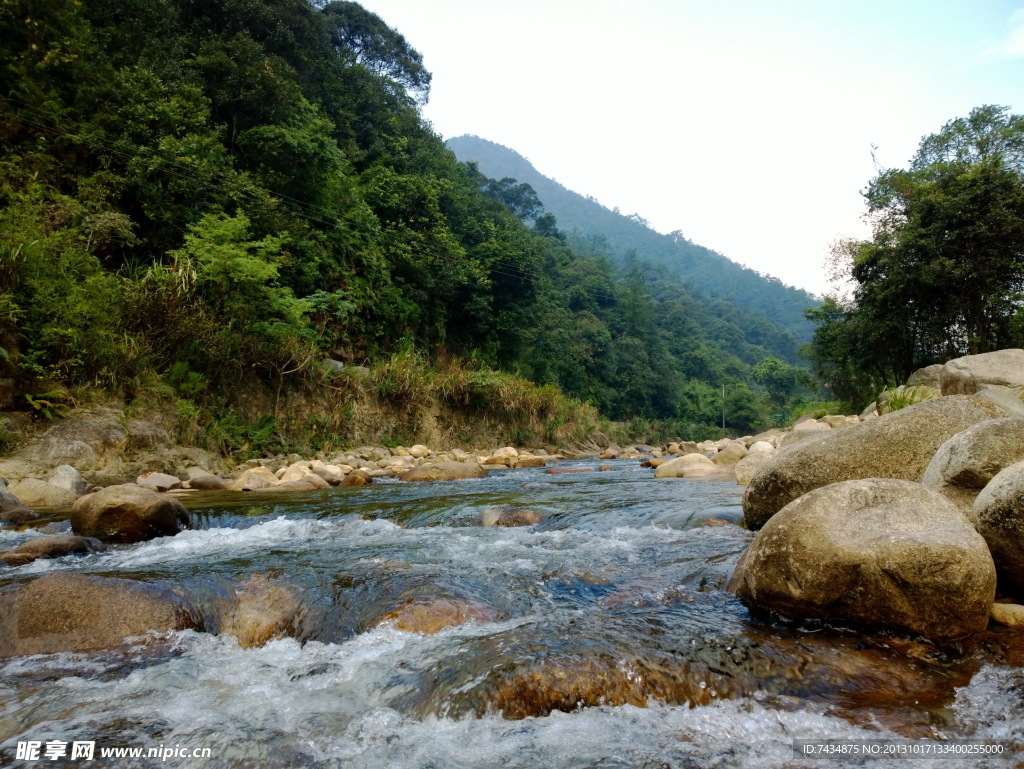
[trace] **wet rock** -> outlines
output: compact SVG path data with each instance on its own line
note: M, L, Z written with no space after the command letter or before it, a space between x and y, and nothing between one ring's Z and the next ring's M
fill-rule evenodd
M72 528L77 534L93 537L105 541L124 543L138 542L162 536L172 536L188 525L188 513L183 504L174 498L130 483L108 487L80 498L72 508L71 516Z
M219 632L234 636L242 648L250 648L262 646L270 641L288 637L296 637L304 610L300 593L294 588L274 581L266 575L257 574L235 589L232 603L221 614Z
M1024 349L1006 349L982 354L966 356L948 361L943 367L939 377L941 391L943 395L972 394L988 386L1017 387L1024 386Z
M985 627L995 592L995 568L985 543L960 510L942 496L915 483L890 479L863 479L837 483L807 493L778 512L765 525L742 558L729 585L746 602L792 616L818 617L908 630L935 641L957 640Z
M441 462L423 464L399 476L402 481L410 482L456 480L479 478L487 477L487 472L476 462Z
M954 436L941 445L927 467L921 482L924 486L945 496L956 504L974 521L973 504L980 491L1004 468L1024 459L1024 418L1005 418L981 422Z
M408 632L429 635L435 634L444 628L459 625L471 621L484 623L497 621L501 618L498 610L484 604L456 599L435 599L410 602L381 616L376 625L393 621L397 629Z
M594 472L594 468L550 468L545 471L545 474L573 474Z
M11 550L0 553L0 561L9 566L17 566L26 564L41 558L49 559L62 557L71 554L85 554L99 552L105 549L103 544L95 538L70 535L55 535L38 537L28 541Z
M180 479L174 476L165 473L155 472L150 472L138 476L136 480L136 485L158 492L165 492L174 489L182 488L182 483Z
M831 483L858 478L890 478L919 481L935 453L946 440L979 422L1004 416L992 403L970 396L953 396L928 401L867 421L817 436L782 450L756 472L749 482L743 497L744 520L749 529L758 529L780 509L803 494Z
M544 520L544 516L529 508L487 508L481 515L481 526L503 526L507 527L528 526L534 525Z
M546 466L546 460L542 457L530 454L520 454L517 459L516 468L534 468Z
M307 492L329 487L328 484L317 476L313 475L301 479L288 481L280 483L274 486L270 486L253 490L253 493L260 494L270 494L296 492ZM312 480L315 477L316 481Z
M97 577L64 572L55 572L36 579L0 597L0 628L8 632L0 632L0 656L96 650L120 645L125 637L187 629L203 630L199 613L186 597L165 587L132 580Z
M973 511L979 533L983 536L988 545L1002 581L1007 583L1004 587L1011 591L1024 590L1024 460L1002 469L978 495L974 503Z
M0 522L15 523L21 523L33 520L40 516L21 502L21 500L9 491L0 491Z

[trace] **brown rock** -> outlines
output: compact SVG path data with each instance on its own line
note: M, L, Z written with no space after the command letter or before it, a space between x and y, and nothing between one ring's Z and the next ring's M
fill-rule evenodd
M991 609L990 615L992 620L1000 624L1012 627L1020 627L1024 626L1024 605L1016 604L998 603L994 603Z
M95 538L70 535L59 535L38 537L23 543L14 549L0 553L0 560L10 566L24 565L40 558L58 558L70 554L85 554L99 552L105 549L102 543Z
M545 474L570 474L594 472L594 468L550 468L545 471Z
M0 491L0 522L17 523L23 523L41 517L22 503L20 499L13 494L7 491Z
M815 436L781 451L755 473L745 491L743 500L744 520L749 529L758 529L779 510L805 493L835 482L863 478L890 478L919 481L936 451L946 440L977 423L1003 415L992 403L970 396L953 396L928 401L867 421Z
M342 486L359 486L368 484L372 482L372 478L367 471L357 468L345 476L339 485Z
M476 462L455 462L428 463L412 469L398 477L403 481L412 482L471 479L487 477L487 472Z
M71 515L72 528L76 533L106 541L125 543L137 542L162 536L172 536L188 525L188 512L182 503L172 497L141 488L133 484L124 484L106 488L78 499L72 508Z
M739 563L729 585L746 602L792 616L822 617L872 625L883 625L917 633L935 641L953 641L985 628L995 593L995 567L987 547L963 513L943 497L915 483L890 479L864 479L836 483L810 492L786 506L765 524Z
M11 632L0 634L0 656L96 650L120 645L125 637L143 635L151 631L162 632L190 629L203 630L201 616L187 598L165 587L132 580L104 578L56 571L34 580L0 598L0 625Z
M296 636L303 612L301 594L293 588L273 581L265 575L256 574L234 590L234 601L220 618L220 632L235 636L241 648L258 647L277 639Z
M455 599L415 600L379 617L375 625L394 620L396 629L408 632L432 635L447 627L459 625L469 621L484 622L492 622L500 619L500 615L494 608L484 604Z

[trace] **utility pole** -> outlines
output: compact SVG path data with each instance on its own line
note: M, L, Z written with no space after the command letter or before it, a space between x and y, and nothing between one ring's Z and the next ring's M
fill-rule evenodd
M722 426L723 432L725 429L725 386L723 383L722 388Z

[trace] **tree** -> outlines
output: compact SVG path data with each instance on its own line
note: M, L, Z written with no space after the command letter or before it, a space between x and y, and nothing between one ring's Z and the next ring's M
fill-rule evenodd
M322 11L331 24L331 37L337 53L357 64L364 66L376 75L387 78L406 90L414 93L423 104L428 100L432 75L423 65L422 55L413 48L400 33L390 27L377 15L367 10L357 3L338 0L327 4Z
M839 244L839 249L848 259L845 266L855 285L852 305L838 313L839 304L823 305L816 319L821 321L810 350L818 368L879 377L884 382L903 381L917 367L966 354L976 354L1020 343L1018 317L1024 282L1024 117L1009 114L1006 108L987 105L973 110L968 117L949 121L939 133L924 138L908 169L887 169L872 180L864 194L873 226L872 240Z

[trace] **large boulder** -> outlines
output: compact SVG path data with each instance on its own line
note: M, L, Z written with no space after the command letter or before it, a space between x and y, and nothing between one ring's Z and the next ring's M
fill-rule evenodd
M760 452L754 453L753 451L737 463L735 467L736 480L739 485L748 485L756 472L774 456L774 449L768 452Z
M137 477L136 484L143 488L158 492L162 492L182 488L182 482L178 477L159 472L147 472Z
M948 361L944 366L939 378L942 395L973 394L988 386L1017 387L1024 386L1024 349L1005 349L987 353L966 356Z
M487 472L477 462L455 462L426 463L398 476L403 481L415 482L422 481L457 480L487 477Z
M0 554L0 561L9 566L23 565L42 558L50 559L62 557L71 554L87 554L103 551L104 545L95 538L70 535L54 535L37 537L24 543L13 549Z
M738 566L729 586L746 602L793 617L817 617L909 631L939 642L958 639L985 628L995 595L996 571L986 543L959 509L942 496L912 482L889 479L865 479L840 482L807 493L775 514L757 535Z
M269 487L276 485L278 481L277 477L267 468L261 466L244 470L239 477L235 479L230 488L237 491L252 491Z
M748 450L744 443L737 441L733 441L725 446L714 456L712 460L716 465L723 466L734 466L748 454Z
M1020 461L1001 470L977 496L973 508L978 530L988 544L1001 578L1010 592L1024 594L1024 524L1024 461Z
M936 451L946 440L977 423L1004 415L993 403L971 396L953 396L928 401L838 430L818 435L781 451L755 473L745 491L743 500L744 520L748 528L758 529L773 515L789 503L807 492L840 481L863 478L890 478L919 481Z
M188 512L182 503L172 497L142 488L133 483L108 487L80 498L72 507L71 520L73 531L79 535L94 537L103 541L130 543L176 534L188 525Z
M1004 468L1024 459L1024 418L1005 418L981 422L954 436L940 446L926 469L922 481L923 485L946 496L974 521L973 503L980 491Z
M0 657L17 655L96 650L120 645L125 637L143 635L151 631L164 632L186 629L204 629L201 615L186 597L165 587L132 580L107 578L55 571L0 596Z

